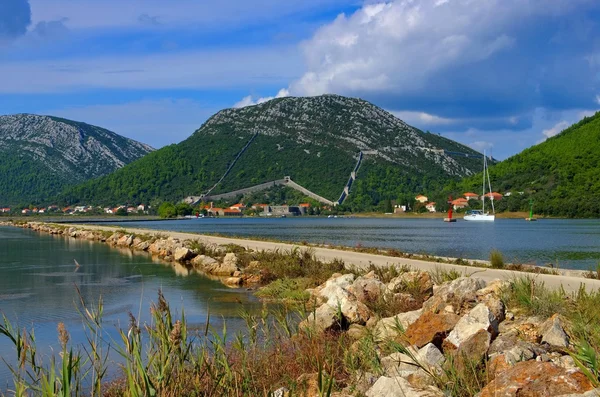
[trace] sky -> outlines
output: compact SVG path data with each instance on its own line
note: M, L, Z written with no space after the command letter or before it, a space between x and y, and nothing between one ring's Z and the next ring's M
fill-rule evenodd
M216 2L201 0L0 0L0 114L29 113L54 115L98 125L157 148L184 140L209 117L222 108L247 106L280 96L309 96L329 93L364 98L420 129L435 132L503 159L559 133L571 124L600 110L600 0L392 0L385 2L369 0L232 0Z

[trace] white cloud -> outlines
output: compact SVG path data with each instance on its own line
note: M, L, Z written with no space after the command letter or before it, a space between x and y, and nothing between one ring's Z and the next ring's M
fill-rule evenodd
M570 126L569 122L563 120L559 122L552 127L548 129L543 130L542 133L545 137L546 139L554 136L558 134Z
M275 96L261 97L255 100L253 99L252 95L247 96L243 98L238 102L233 105L234 108L240 108L260 104L276 98L286 97L290 95L289 91L284 88L279 90Z
M364 97L384 106L435 114L443 118L465 116L474 106L498 117L503 116L505 124L516 126L521 123L521 112L530 112L561 95L565 104L572 103L574 107L583 105L582 99L592 88L589 83L594 72L584 55L591 47L582 50L580 56L573 57L571 45L566 51L571 51L571 56L564 56L560 45L538 37L522 27L531 22L551 32L560 32L559 20L567 26L574 21L588 21L593 13L586 14L587 9L600 10L597 0L528 0L525 5L522 0L390 0L386 2L369 2L352 14L341 14L332 22L323 26L302 45L307 69L301 78L289 84L291 95L315 95L333 93ZM565 38L568 44L576 33L566 28ZM565 79L565 73L577 78ZM579 102L572 100L567 95L575 97Z
M491 155L490 151L494 146L495 145L491 142L483 141L477 141L467 144L472 148L480 152L482 152L485 150L488 155Z
M499 28L517 13L526 13L525 8L518 5L503 5L504 1L495 0L482 2L474 2L470 0L456 0L452 2L436 0L408 1L396 0L388 3L368 4L349 16L341 15L333 22L323 27L303 46L309 69L305 75L291 86L293 93L310 95L343 90L377 90L418 89L430 74L451 65L458 65L478 62L508 49L515 44L515 40ZM507 0L511 4L517 0Z
M39 113L76 120L103 127L127 137L146 143L156 148L169 144L180 142L188 137L213 113L218 109L208 108L191 99L181 99L166 98L154 100L145 100L114 104L70 107L55 109L47 109Z
M597 95L596 97L596 101L600 106L600 95Z
M405 111L391 111L391 113L402 120L411 125L429 125L433 126L440 125L447 125L455 123L459 121L430 114L425 112Z

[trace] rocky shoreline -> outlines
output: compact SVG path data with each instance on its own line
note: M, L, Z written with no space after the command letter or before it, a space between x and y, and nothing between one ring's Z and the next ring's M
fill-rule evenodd
M231 287L254 286L262 282L260 276L253 274L245 274L238 265L238 259L235 253L227 253L225 248L216 245L206 246L199 240L181 240L170 237L165 237L158 232L152 234L138 235L119 231L111 232L88 230L83 227L79 227L64 225L49 224L37 222L17 223L0 223L2 225L15 226L43 233L105 243L111 246L121 248L128 248L134 251L145 252L164 262L181 264L200 273L220 280L226 285ZM200 253L207 250L216 257Z
M593 304L589 295L559 295L558 304L565 306L542 306L556 297L547 292L532 279L486 281L474 275L467 277L452 273L436 274L407 268L362 272L345 270L332 274L317 286L306 290L306 302L311 309L297 326L297 333L309 335L322 335L349 341L344 354L360 357L359 351L373 363L357 365L358 369L344 368L345 378L335 379L338 390L330 395L336 397L356 396L377 397L397 396L410 397L437 397L452 396L505 397L542 396L583 397L600 396L597 368L582 358L583 337L566 305L575 305L577 310ZM242 262L243 254L237 254L234 247L207 245L200 240L181 240L159 234L137 235L121 231L86 230L79 227L28 222L17 226L45 233L107 243L112 246L146 252L166 262L179 263L221 280L231 287L259 287L275 280L263 278L261 262ZM318 373L302 373L294 383L304 387L304 396L323 396ZM275 396L287 396L294 391L284 384L272 390ZM597 327L597 319L591 313L584 323L589 327ZM531 288L521 295L523 286Z

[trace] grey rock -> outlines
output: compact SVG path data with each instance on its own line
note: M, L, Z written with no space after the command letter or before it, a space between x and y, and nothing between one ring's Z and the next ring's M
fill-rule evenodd
M173 256L175 261L180 262L186 261L192 257L193 257L194 254L189 248L181 247L174 250Z
M381 319L374 328L374 333L376 340L381 341L396 337L400 331L404 331L420 317L422 313L422 309L399 314L395 316Z
M458 348L462 343L480 330L485 330L489 332L494 336L498 334L498 321L490 310L484 303L479 304L468 313L461 318L450 333L445 341L446 343L450 343Z
M561 319L558 315L554 315L543 324L540 329L542 336L542 343L547 343L553 346L562 347L569 347L569 338L563 328Z
M415 388L405 379L401 377L387 377L383 376L378 379L376 383L364 394L368 397L442 397L445 395L438 389L431 386L421 390Z
M338 312L328 304L323 304L312 313L310 313L306 320L302 321L299 325L300 329L313 329L322 332L334 329L339 329L341 325L340 320L338 317Z

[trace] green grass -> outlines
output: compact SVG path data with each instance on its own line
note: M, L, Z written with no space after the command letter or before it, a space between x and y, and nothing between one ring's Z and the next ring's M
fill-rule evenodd
M505 267L505 263L503 255L499 250L495 249L490 252L490 263L492 267L492 268L501 269Z
M309 278L295 278L293 279L285 278L276 280L258 290L255 295L261 298L272 299L284 302L285 303L296 303L307 302L311 295L305 290L314 287L314 281Z

